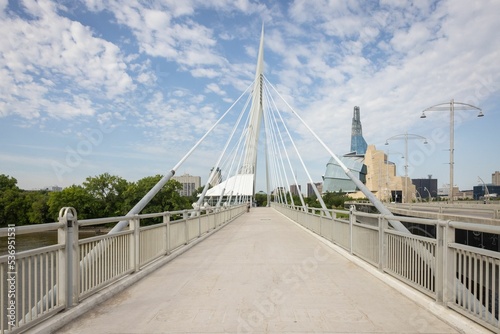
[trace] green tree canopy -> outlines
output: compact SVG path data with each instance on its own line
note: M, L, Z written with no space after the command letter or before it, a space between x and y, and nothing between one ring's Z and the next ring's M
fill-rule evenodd
M110 175L108 172L94 177L87 177L83 184L84 189L93 199L93 203L96 207L93 210L100 213L98 217L106 217L117 216L125 214L123 204L125 200L125 193L128 188L129 184L126 180L118 176Z
M177 181L171 179L166 184L153 198L143 210L141 213L147 213L182 210L185 209L190 208L190 202L188 198L180 196L178 190L182 189L182 184ZM125 204L128 211L146 195L148 191L156 185L162 177L161 175L156 175L143 178L134 183L130 183L125 193Z
M23 194L17 186L17 180L2 174L0 177L0 226L5 227L11 224L18 225L22 225L28 222L26 215L27 207Z
M78 219L87 219L91 218L102 217L97 210L99 205L96 199L89 194L83 186L73 185L66 188L59 192L51 192L49 195L48 205L49 205L49 216L57 221L60 209L64 207L72 207L76 209L78 215Z

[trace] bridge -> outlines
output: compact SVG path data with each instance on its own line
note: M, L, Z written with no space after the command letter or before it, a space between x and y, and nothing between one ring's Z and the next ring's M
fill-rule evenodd
M378 211L374 213L359 212L353 206L348 210L334 210L327 207L314 186L321 208L308 208L300 194L300 204L284 191L286 185L296 182L285 141L293 147L301 165L305 167L282 114L269 109L273 99L263 72L263 30L255 79L250 88L249 110L243 132L235 125L209 179L222 167L229 172L225 180L212 188L207 184L191 210L143 214L142 210L204 139L213 128L124 216L82 220L73 207L62 208L57 222L49 224L0 228L0 237L13 238L17 235L57 230L58 239L56 244L0 257L0 334L28 332L45 333L134 333L197 332L222 333L387 332L468 333L499 332L499 281L500 257L498 252L460 243L455 237L458 230L499 235L500 227L493 224L473 224L453 219L396 216L367 189L291 107L289 112L309 130ZM266 182L268 186L268 207L246 209L255 192L257 149L261 123L266 124ZM79 229L103 224L115 224L108 234L84 239L79 238ZM432 235L418 233L426 228L435 231ZM242 134L233 146L231 141L236 133ZM245 118L242 112L238 117L237 124Z

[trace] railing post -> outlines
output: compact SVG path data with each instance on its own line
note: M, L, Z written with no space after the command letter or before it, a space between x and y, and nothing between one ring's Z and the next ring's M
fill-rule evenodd
M64 229L58 229L58 243L64 243L65 247L64 251L59 251L59 279L58 296L59 302L69 308L78 303L79 295L79 256L78 233L77 213L75 209L70 207L65 207L60 210L59 215L59 222L64 223Z
M444 228L445 233L444 240L444 248L443 281L443 302L445 305L449 302L455 302L455 293L456 289L455 284L456 279L455 264L455 256L453 248L448 247L450 244L455 242L455 229L449 225L450 221L446 221Z
M166 212L163 217L163 221L166 225L165 233L166 247L165 255L169 255L170 253L170 213L168 212Z
M185 210L183 212L183 217L185 228L185 244L186 246L189 242L189 238L188 221L188 212L189 211ZM198 216L199 215L199 211L197 211Z
M323 214L327 214L322 210L320 211L319 224L319 236L322 236L322 220Z
M58 301L57 304L62 305L68 306L67 299L67 282L68 284L67 274L68 270L67 265L67 230L68 230L66 218L67 219L65 210L69 208L62 208L59 213L58 222L65 224L58 229L58 245L64 245L64 248L58 249L58 254L57 291L57 297Z
M379 245L378 249L379 261L378 265L380 271L383 271L385 266L385 229L387 225L387 220L381 215L380 214L378 218L379 232Z
M198 230L199 228L198 238L200 238L202 233L201 230L201 211L199 216L198 214ZM205 210L205 214L207 217L208 220L209 218L208 210Z
M442 225L439 220L436 224L436 241L437 245L435 259L435 278L436 302L442 304L444 300L444 294L446 271L446 252L445 241L446 226Z
M133 219L129 220L129 227L133 232L130 238L130 260L131 262L130 267L134 269L134 273L135 272L139 271L140 265L140 229L139 231L140 225L140 219L135 215Z
M349 249L351 256L353 253L353 225L356 221L356 215L355 217L356 207L353 205L350 206L349 226Z

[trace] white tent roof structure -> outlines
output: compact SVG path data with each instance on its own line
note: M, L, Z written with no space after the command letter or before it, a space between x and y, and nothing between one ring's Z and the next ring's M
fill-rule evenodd
M248 196L253 196L254 174L237 174L224 181L220 183L214 187L208 190L205 196L209 197L214 196L235 196L239 195Z

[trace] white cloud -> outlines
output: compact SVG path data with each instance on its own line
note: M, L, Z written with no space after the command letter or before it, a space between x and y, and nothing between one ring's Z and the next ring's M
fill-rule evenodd
M82 89L98 93L102 91L109 99L135 89L131 78L127 73L127 65L122 59L119 49L114 44L93 36L92 31L78 22L67 19L58 15L56 5L49 1L43 0L36 2L27 0L22 3L26 12L12 17L2 17L2 25L9 28L3 31L4 37L0 43L0 51L3 56L0 60L1 71L5 74L0 86L0 99L12 102L5 114L18 114L24 117L39 117L42 111L52 116L65 118L70 116L94 114L87 102L82 106L80 97L57 102L50 102L54 93L55 100L59 100L63 89L70 89L74 93L65 95L78 95L77 90ZM34 19L25 19L24 15L33 15Z
M495 34L500 28L498 0L486 0L480 3L460 1L320 1L262 2L221 0L151 1L128 0L102 1L86 0L87 13L78 6L67 8L46 0L22 2L21 10L12 5L5 11L7 2L0 0L0 15L3 37L0 42L0 117L15 115L22 117L23 126L53 127L54 122L90 126L111 123L127 129L116 133L134 133L134 143L128 142L132 138L121 138L124 147L145 147L165 157L179 156L214 123L220 110L230 105L253 80L261 23L265 21L265 75L287 100L338 154L348 150L351 117L354 105L361 106L364 137L372 143L416 126L424 129L432 125L418 122L419 111L430 105L453 98L478 105L498 93L500 82L500 46ZM307 132L294 121L291 129L301 134ZM314 147L307 154L326 154L320 148ZM313 145L306 137L299 144L305 147ZM65 129L59 133L70 137L73 129Z
M220 88L220 86L215 83L211 83L207 85L207 91L212 92L216 94L221 96L225 96L226 94L226 92Z

